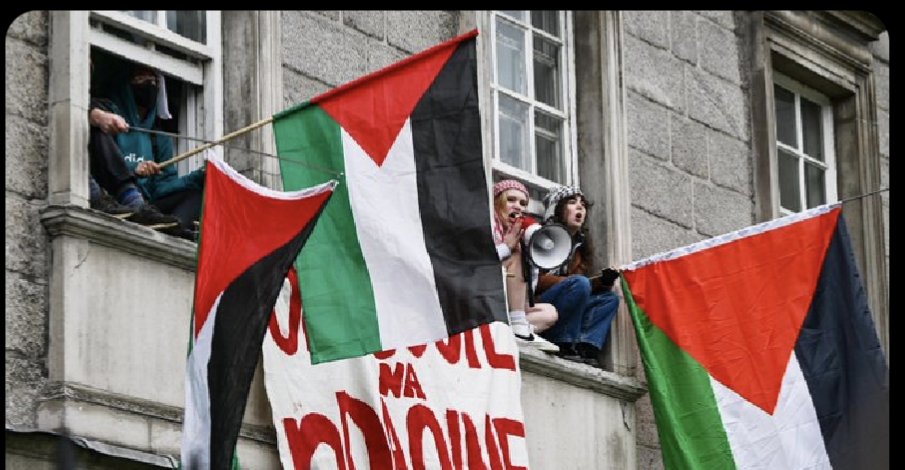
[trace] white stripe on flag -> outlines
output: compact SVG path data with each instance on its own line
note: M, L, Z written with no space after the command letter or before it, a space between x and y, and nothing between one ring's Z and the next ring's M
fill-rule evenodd
M382 166L378 166L344 129L342 135L350 202L360 244L373 286L382 346L387 349L434 341L448 336L437 292L432 265L426 249L419 207L416 171L410 121L407 120Z
M736 464L738 469L776 469L780 468L799 469L832 469L830 464L809 390L794 352L790 358L783 381L777 406L772 417L711 377L711 383Z
M210 312L195 341L187 362L185 386L185 406L181 452L181 466L186 469L205 468L210 467L210 440L211 432L209 387L208 382L208 366L210 359L213 330L220 300L223 294L222 291L214 303Z

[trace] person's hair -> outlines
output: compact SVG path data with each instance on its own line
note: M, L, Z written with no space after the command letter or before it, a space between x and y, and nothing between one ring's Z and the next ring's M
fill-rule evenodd
M530 195L524 185L515 180L505 180L497 183L494 187L495 196L494 199L494 209L496 214L505 209L506 201L504 195L508 189L515 189L525 194L530 204Z
M494 199L494 205L495 213L500 213L504 209L506 204L506 200L504 196L505 191L504 191L496 195Z
M577 198L581 198L585 202L586 214L579 231L583 237L582 245L578 249L582 256L582 260L579 266L580 271L586 274L590 272L592 260L593 260L594 250L589 233L588 225L587 221L589 216L592 203L582 195L575 194L571 196L560 199L556 205L553 217L554 222L566 225L565 214L566 205Z

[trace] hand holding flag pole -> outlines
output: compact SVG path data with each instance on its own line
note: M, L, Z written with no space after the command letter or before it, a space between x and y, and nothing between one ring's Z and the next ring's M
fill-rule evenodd
M267 118L235 131L224 136L219 139L200 146L176 156L159 164L159 168L163 168L169 165L176 163L189 157L195 155L215 146L219 145L229 140L273 122L273 116Z

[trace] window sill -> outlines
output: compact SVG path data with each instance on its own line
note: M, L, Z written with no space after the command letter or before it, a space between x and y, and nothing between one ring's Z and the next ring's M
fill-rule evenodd
M528 346L519 346L520 365L522 370L563 382L632 403L636 401L646 393L647 389L635 378L621 375L585 364L569 361L535 349Z
M196 243L164 234L137 224L121 220L94 210L72 205L51 205L41 211L41 220L51 237L70 236L84 239L88 241L191 271L196 269ZM589 365L572 362L528 347L520 347L520 363L522 370L633 403L647 392L637 379L596 368Z
M73 205L51 205L41 211L41 220L51 237L71 236L85 239L89 241L191 271L195 271L197 244L184 239L164 234L157 231L134 223L121 220L95 210Z

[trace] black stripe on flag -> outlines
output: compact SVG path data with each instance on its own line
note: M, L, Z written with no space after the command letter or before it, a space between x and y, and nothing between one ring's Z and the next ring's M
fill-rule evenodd
M320 210L303 230L288 243L261 259L242 274L223 292L216 315L208 371L211 428L210 441L210 469L226 469L230 467L255 369L261 353L262 343L273 308L289 270L308 238L323 209L322 205Z
M500 262L493 243L489 213L487 185L482 154L481 131L476 79L475 40L471 39L461 43L451 56L412 113L411 122L421 218L426 248L432 263L440 302L450 336L493 321L507 321Z
M856 265L844 219L841 215L828 250L813 301L802 328L795 350L814 404L829 458L834 469L868 469L889 468L889 382L888 371L873 322L862 283Z

